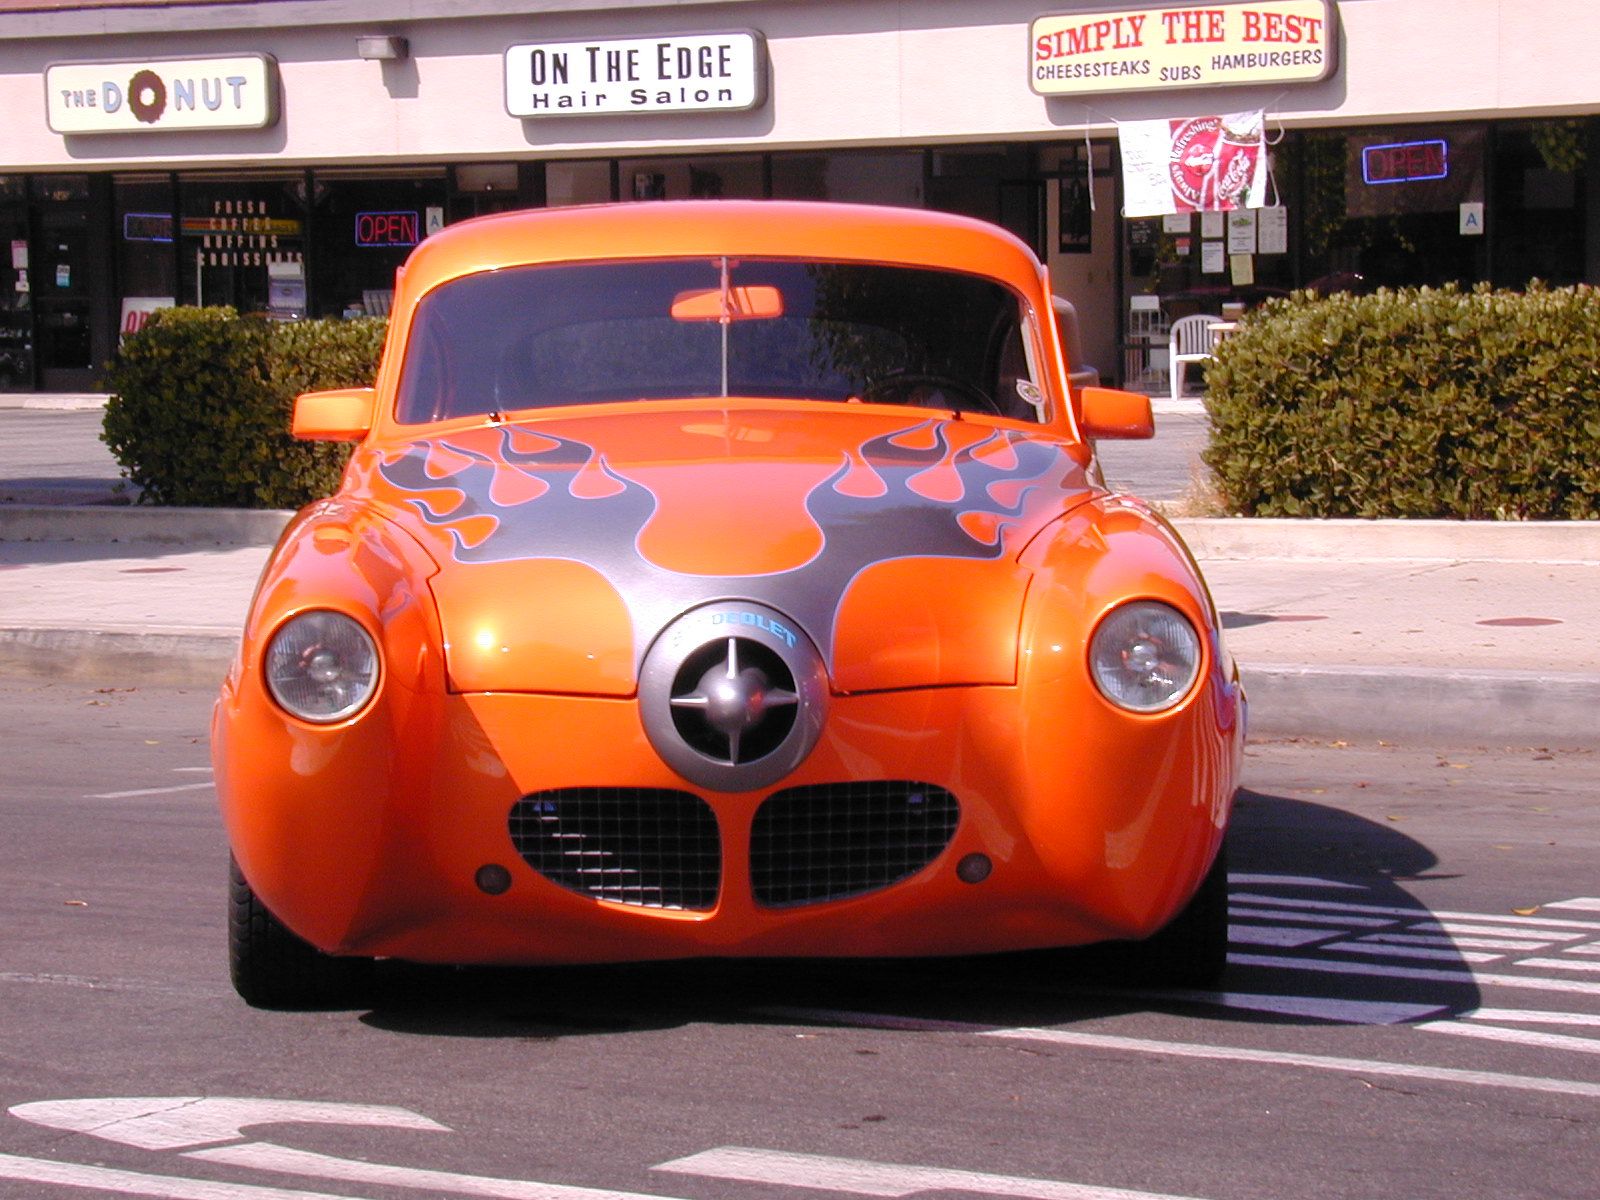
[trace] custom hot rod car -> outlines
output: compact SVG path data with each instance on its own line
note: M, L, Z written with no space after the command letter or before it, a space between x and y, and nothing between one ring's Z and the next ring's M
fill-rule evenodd
M1194 983L1220 971L1226 939L1224 842L1243 739L1244 698L1197 565L1166 520L1103 482L1092 442L1152 435L1147 398L1071 382L1044 269L1020 241L981 222L926 212L827 204L705 201L525 211L456 224L422 243L401 272L376 387L303 395L292 418L298 437L356 441L340 490L294 518L265 568L215 713L212 754L232 852L231 965L237 991L258 1006L329 1004L353 997L377 958L460 964L549 964L713 956L930 956L1132 942L1154 976Z

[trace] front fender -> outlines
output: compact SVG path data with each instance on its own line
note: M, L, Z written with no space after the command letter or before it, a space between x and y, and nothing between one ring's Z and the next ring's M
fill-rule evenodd
M1034 574L1020 636L1019 680L1027 700L1023 715L1023 746L1068 746L1068 753L1038 753L1036 783L1044 796L1073 797L1086 811L1062 814L1059 805L1033 806L1022 815L1046 869L1066 887L1105 898L1104 917L1128 937L1151 933L1193 895L1217 851L1230 813L1242 753L1243 697L1234 665L1222 640L1214 605L1192 557L1172 527L1139 502L1105 496L1073 510L1036 538L1022 556ZM1131 600L1159 600L1184 613L1202 638L1203 660L1197 682L1181 703L1162 714L1140 714L1121 709L1102 696L1089 669L1089 643L1101 618ZM1054 822L1098 832L1092 837L1051 837Z
M426 778L433 765L421 749L435 744L444 687L444 659L439 626L427 583L438 567L413 539L369 509L335 500L312 505L291 523L271 556L255 592L237 658L213 713L212 753L218 797L235 855L248 882L274 914L300 936L325 949L336 949L361 914L380 864L409 852L400 830L404 815L385 805L375 811L359 797L406 789L385 787L385 780ZM354 716L328 726L294 719L275 704L263 681L263 659L272 634L285 620L311 609L334 609L359 621L374 639L382 659L375 697ZM339 883L310 902L292 880L306 872Z

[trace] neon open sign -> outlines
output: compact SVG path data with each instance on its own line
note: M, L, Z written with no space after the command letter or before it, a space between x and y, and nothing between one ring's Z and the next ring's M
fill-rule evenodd
M1443 138L1364 147L1362 153L1363 179L1368 186L1443 179L1449 176L1448 143Z
M416 245L421 240L419 234L419 214L415 211L367 212L357 214L355 220L355 242L358 247L407 247Z

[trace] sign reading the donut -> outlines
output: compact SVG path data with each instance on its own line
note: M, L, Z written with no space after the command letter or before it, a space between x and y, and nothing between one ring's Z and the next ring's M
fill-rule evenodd
M253 54L221 58L191 58L103 63L61 63L48 66L45 73L47 125L55 134L76 134L255 129L273 126L278 118L278 75L276 61L269 55Z

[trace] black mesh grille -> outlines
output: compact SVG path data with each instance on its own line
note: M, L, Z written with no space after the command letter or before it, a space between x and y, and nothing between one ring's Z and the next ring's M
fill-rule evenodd
M720 848L717 823L711 808L698 796L673 790L599 787L559 789L528 795L512 808L509 820L510 834L519 854L533 869L560 886L601 899L640 906L679 909L711 909L716 903L720 877Z
M795 905L837 899L886 887L917 872L935 859L949 843L957 826L959 807L954 795L937 786L905 781L813 785L775 793L759 807L752 827L751 862L752 887L757 902L769 906Z

